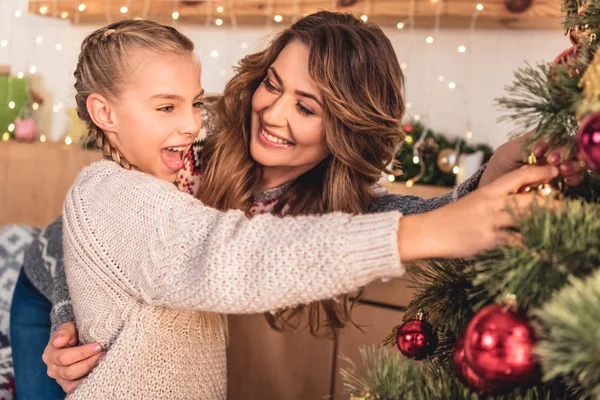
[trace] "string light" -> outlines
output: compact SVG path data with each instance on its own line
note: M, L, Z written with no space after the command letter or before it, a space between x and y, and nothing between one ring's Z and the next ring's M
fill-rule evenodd
M6 142L7 141L10 139L10 134L8 132L4 132L4 134L2 136L2 140Z
M470 130L468 130L465 135L467 139L471 139L472 137L472 131Z
M177 20L178 19L180 15L179 12L176 11L172 13L172 18L173 20Z
M417 115L414 115L413 119L418 122L419 121L421 120L421 116L419 114L415 114Z
M13 132L15 128L15 126L12 122L10 125L9 123L8 130L9 132Z
M35 101L32 105L33 110L38 110L39 106L40 105L36 102Z
M29 71L31 74L35 74L37 72L37 68L35 66L31 66L29 70Z
M0 46L2 47L6 47L8 44L8 40L4 39L0 41Z
M403 62L400 64L401 69L404 70L407 68L407 63Z
M120 12L123 14L126 14L128 12L128 8L127 6L123 6L120 8Z
M246 49L248 48L248 44L246 42L242 42L244 43L241 43L241 47L242 49Z
M216 19L215 23L217 26L221 26L223 24L223 20L221 19Z
M55 45L55 50L59 51L62 50L63 46L61 45L63 44L57 43Z
M221 6L218 6L216 9L217 13L222 13L224 10L225 9Z
M64 19L66 19L68 17L68 13L66 12L62 12L61 14L61 18Z
M476 8L478 11L482 11L483 10L483 6L482 4L478 4L477 3Z
M54 105L53 107L53 111L56 113L62 109L63 105L59 103L59 104Z
M217 58L219 55L218 51L216 50L214 50L210 53L213 58Z
M401 22L397 24L397 28L401 30L402 29L404 28L405 24L402 22Z
M454 166L452 170L452 171L455 175L459 173L460 170L458 166Z
M406 187L410 187L409 188L413 186L414 185L414 181L411 179L410 179L406 181Z
M82 12L86 9L86 5L85 3L80 3L82 4L79 4L78 9L81 13Z
M450 89L454 89L456 88L456 84L454 82L450 82L448 85L448 86Z
M420 160L419 161L419 157L415 155L413 158L413 162L414 164L418 164Z
M21 79L24 77L24 73L21 71L20 70L17 74L17 76L20 80Z
M40 138L40 142L45 143L46 141L46 137L45 135L41 135Z
M411 102L407 102L406 104L406 108L407 110L412 108L412 104Z
M426 39L426 43L431 44L434 42L434 38L432 36L428 36Z
M445 79L446 78L442 75L439 75L437 78L439 82L443 82Z
M8 106L10 109L14 109L15 107L15 103L14 101L10 101L8 104Z
M274 17L274 21L279 23L282 22L283 18L281 15L275 15Z
M362 14L360 18L363 22L367 22L368 20L368 16L363 14L363 16Z
M39 10L39 11L41 14L45 14L48 10L49 9L45 6L41 6Z
M411 144L413 141L413 137L409 135L408 134L405 138L405 142L408 144Z
M394 182L395 180L395 176L390 174L390 175L387 176L388 181L390 182Z
M458 47L458 52L463 53L467 52L466 51L466 47L463 45L462 45Z
M14 15L18 18L21 17L22 13L21 10L16 10Z
M43 40L44 39L40 36L39 35L36 39L36 43L41 44Z
M68 136L65 139L65 144L67 145L71 145L72 143L72 138Z

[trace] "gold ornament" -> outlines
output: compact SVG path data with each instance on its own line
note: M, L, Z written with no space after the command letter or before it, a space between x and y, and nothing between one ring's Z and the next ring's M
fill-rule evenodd
M458 152L453 149L443 149L439 154L437 160L437 164L440 170L445 173L451 173L456 165L458 161Z
M524 186L517 191L517 193L529 193L533 192L543 197L559 197L562 195L564 187L562 180L562 178L558 177L553 180L553 181L545 183L541 183L537 185ZM537 158L532 151L527 158L527 164L532 165L537 164Z
M576 113L576 117L579 122L587 115L591 112L597 111L600 107L600 102L598 101L600 98L600 51L596 51L592 60L579 82L578 86L583 90L583 100Z

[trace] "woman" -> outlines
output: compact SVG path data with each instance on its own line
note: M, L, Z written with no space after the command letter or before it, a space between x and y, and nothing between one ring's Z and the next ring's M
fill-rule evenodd
M184 188L200 187L198 195L204 203L222 209L240 208L252 213L253 199L261 189L274 188L282 194L269 204L277 214L302 214L341 211L357 213L387 209L401 209L406 213L428 211L451 201L452 196L430 201L403 197L381 196L372 188L402 138L399 126L404 109L402 95L402 76L391 46L381 31L373 25L365 24L351 17L328 13L319 13L303 19L282 33L265 52L249 56L243 62L237 76L228 84L218 108L223 128L219 134L208 139L204 150L197 158L203 178L198 186L184 180ZM324 321L326 328L338 329L350 321L346 303L329 300L309 305L309 326L316 334ZM70 367L60 371L50 364L49 373L55 375L69 392L75 383L64 381L67 377L78 378L87 373L91 364L96 362L98 355L82 363L73 363L73 351L60 353ZM291 324L302 308L275 313L270 322L278 328ZM475 178L456 193L462 195L473 189ZM494 169L506 168L500 165L484 175L486 181L493 180ZM50 347L45 359L51 364L56 360ZM57 346L71 337L55 338ZM76 351L88 352L93 346L87 345ZM225 162L233 157L238 163ZM327 318L320 317L323 310Z

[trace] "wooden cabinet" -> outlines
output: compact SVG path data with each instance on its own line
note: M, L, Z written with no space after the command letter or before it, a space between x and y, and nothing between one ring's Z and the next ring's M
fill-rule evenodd
M68 146L64 144L35 142L31 143L22 143L14 141L0 143L0 227L10 223L26 224L40 228L44 227L61 215L63 202L67 192L76 176L81 169L89 164L102 158L101 152L85 150L76 145Z

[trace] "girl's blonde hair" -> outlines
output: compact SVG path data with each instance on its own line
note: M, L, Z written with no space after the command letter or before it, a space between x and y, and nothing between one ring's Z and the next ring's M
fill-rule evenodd
M88 128L88 140L93 141L103 152L105 157L114 161L126 169L134 168L118 149L112 145L103 131L91 120L86 104L88 97L91 93L97 93L107 98L117 99L127 84L127 74L130 68L128 61L133 53L139 51L148 51L158 54L192 54L194 50L194 44L188 37L179 32L174 28L146 20L124 20L113 23L95 31L86 37L82 43L77 65L74 75L75 80L77 112L80 119L84 121Z

